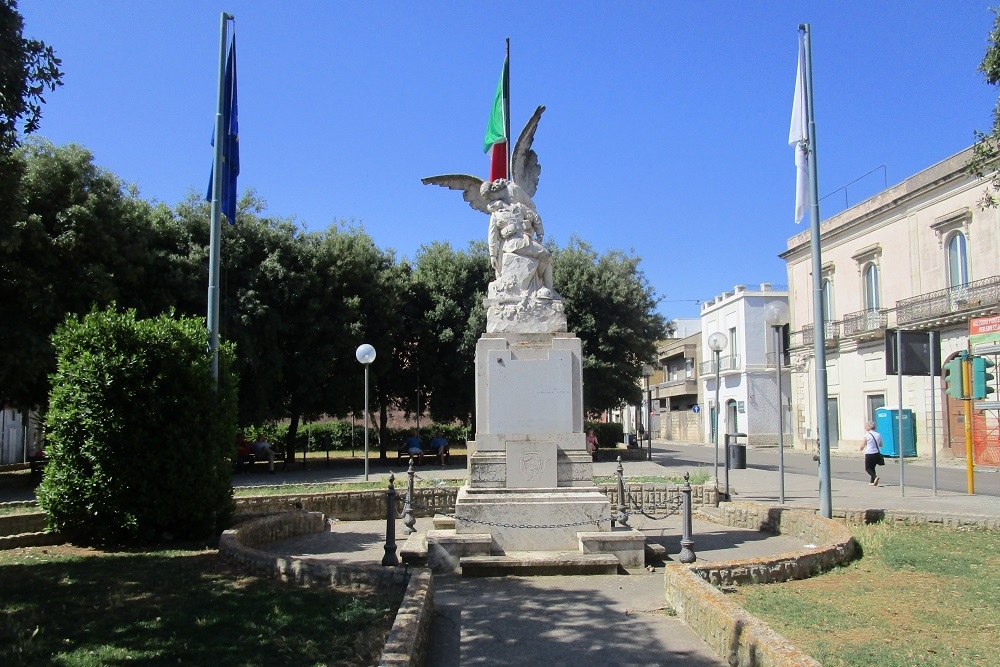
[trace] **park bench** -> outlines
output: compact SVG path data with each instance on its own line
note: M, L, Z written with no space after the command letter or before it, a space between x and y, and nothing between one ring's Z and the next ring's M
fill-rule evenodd
M267 457L258 458L254 453L248 453L243 455L237 454L236 460L237 472L241 471L245 468L252 469L257 461L267 464ZM281 462L281 469L285 470L288 462L285 449L280 449L273 448L275 464Z
M436 458L437 454L431 446L429 441L421 439L421 448L423 452L425 460L429 458ZM397 456L399 460L407 458L410 456L407 445L404 443L397 448ZM450 459L450 452L446 450L445 457L445 463L447 464Z

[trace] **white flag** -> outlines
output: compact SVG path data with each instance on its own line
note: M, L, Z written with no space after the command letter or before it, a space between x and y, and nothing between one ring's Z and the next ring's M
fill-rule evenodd
M798 224L804 216L807 205L808 195L807 191L808 183L808 175L807 171L808 157L807 106L804 76L805 65L804 56L804 36L799 32L798 61L792 115L788 143L793 147L795 156L796 174L795 220Z

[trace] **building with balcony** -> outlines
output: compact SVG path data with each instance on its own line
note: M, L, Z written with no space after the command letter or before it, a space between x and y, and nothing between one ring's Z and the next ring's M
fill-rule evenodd
M940 331L942 357L947 359L968 346L969 319L1000 313L1000 215L996 209L981 210L978 205L988 181L969 176L963 169L973 153L971 147L828 219L820 225L821 266L828 401L826 406L816 406L813 304L813 277L809 228L790 238L781 256L787 263L791 317L792 402L795 446L813 450L817 444L816 411L827 410L831 448L854 447L862 441L864 424L881 406L915 411L918 456L930 457L932 436L941 454L965 456L961 402L945 396L940 378L903 376L900 394L896 376L886 376L886 330L896 328L908 331ZM996 430L996 418L981 410L974 420L973 429L984 435Z
M704 421L699 412L704 404L698 372L699 362L701 358L701 333L695 330L685 337L667 339L657 344L657 364L660 374L657 382L651 385L653 408L656 415L653 422L658 429L659 437L664 439L694 442L705 442ZM689 332L695 328L689 327Z
M716 410L718 414L719 443L724 442L724 433L743 433L747 435L747 444L755 446L777 446L779 422L783 421L788 434L788 408L789 386L788 365L783 362L782 396L779 401L777 378L778 359L774 331L765 321L764 308L771 300L787 301L788 293L785 287L765 283L758 285L738 285L732 290L702 304L699 372L705 408L702 412L704 439L712 443ZM720 354L716 369L715 355L709 345L709 336L719 331L726 336L727 344ZM787 349L787 325L779 331L779 343L783 351ZM718 376L718 406L715 399ZM781 421L778 409L784 410Z

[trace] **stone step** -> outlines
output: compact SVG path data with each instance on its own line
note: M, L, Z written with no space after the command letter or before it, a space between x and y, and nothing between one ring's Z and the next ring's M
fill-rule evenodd
M435 515L432 520L434 529L437 530L454 530L456 521L454 517L439 515Z
M413 533L407 537L406 541L400 549L399 554L401 560L404 564L417 567L425 567L428 563L428 547L426 534L420 533Z
M504 555L474 556L465 556L460 559L460 565L463 577L486 577L511 575L534 576L604 574L617 574L619 570L618 558L610 554L583 554L576 552L510 552Z

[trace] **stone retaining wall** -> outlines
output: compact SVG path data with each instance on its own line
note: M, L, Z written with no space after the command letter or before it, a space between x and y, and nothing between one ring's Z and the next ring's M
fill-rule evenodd
M288 511L300 510L321 512L329 517L347 521L384 519L386 510L385 490L367 490L363 491L334 491L330 492L292 495L239 497L235 499L235 512L237 519L243 519ZM681 486L676 484L637 483L625 485L630 498L645 507L679 507L681 502ZM459 487L419 487L414 489L414 514L418 517L432 516L436 513L453 513ZM715 506L718 502L718 489L711 485L692 485L692 507L704 505ZM617 484L598 485L598 490L607 495L613 504L617 504ZM397 491L396 512L402 514L405 486Z
M372 520L384 519L386 514L386 490L367 490L363 491L336 491L332 492L290 495L241 497L235 498L235 513L238 520L254 516L260 516L298 509L322 513L329 517L347 521ZM414 489L414 515L418 517L433 516L435 512L453 512L458 487L419 487ZM402 513L404 489L397 489L396 513Z
M10 536L25 533L41 532L46 530L47 526L47 513L39 511L18 514L0 515L0 535Z
M666 603L677 612L684 622L696 632L717 655L735 667L821 667L820 663L797 648L761 621L726 598L724 594L682 564L668 563L665 569Z
M851 561L856 554L856 544L849 528L836 520L826 519L811 511L744 503L725 503L719 506L719 516L709 515L708 519L730 526L794 537L817 546L768 557L697 564L690 566L692 571L713 585L726 586L756 583L774 583L810 577Z
M403 599L383 650L381 665L394 666L421 667L426 659L433 613L433 578L430 570L423 568L388 567L332 563L328 561L276 555L256 548L275 541L306 534L321 532L326 528L325 516L321 512L292 511L249 520L223 533L219 542L219 554L227 561L248 574L276 578L305 586L327 586L339 588L368 589L383 593L396 592L403 588Z
M669 563L665 572L665 600L687 624L721 657L731 664L746 667L812 667L820 664L795 647L764 623L727 599L716 587L756 583L771 583L806 578L851 561L856 553L856 544L850 531L842 522L824 518L812 511L746 503L723 503L716 513L702 513L705 518L730 526L791 536L818 546L768 557L686 565Z

